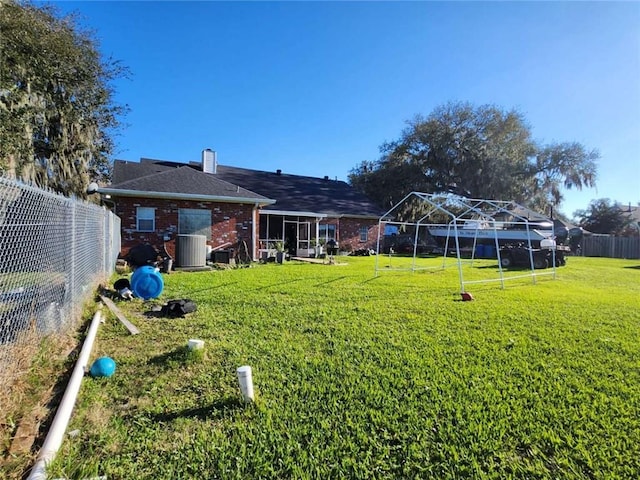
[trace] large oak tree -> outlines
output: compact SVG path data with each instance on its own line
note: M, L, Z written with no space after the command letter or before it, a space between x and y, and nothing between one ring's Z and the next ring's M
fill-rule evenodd
M6 175L14 176L63 193L84 196L88 182L107 179L110 174L109 158L114 148L114 136L120 124L120 117L128 107L115 103L112 81L125 75L128 71L112 59L103 59L98 49L98 43L90 33L82 30L75 16L60 16L53 6L38 7L29 3L10 0L0 0L0 166Z
M492 105L474 106L468 103L450 103L435 109L428 117L418 116L410 121L398 140L383 144L380 149L381 157L375 161L365 161L350 171L349 182L385 208L390 208L412 191L431 193L452 192L472 198L506 200L511 200L542 211L559 206L562 200L562 188L576 188L595 186L597 152L574 142L540 145L532 139L531 130L523 115L515 110L505 110Z

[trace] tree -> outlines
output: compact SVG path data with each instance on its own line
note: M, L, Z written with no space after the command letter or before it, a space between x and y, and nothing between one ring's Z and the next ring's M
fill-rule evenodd
M585 187L595 187L596 175L596 163L599 158L599 153L595 150L588 151L584 146L576 142L565 142L556 144L546 145L539 148L535 158L536 190L539 200L547 200L549 204L555 207L561 203L563 198L560 187L581 189Z
M632 221L630 214L624 211L624 207L605 198L591 201L587 209L574 212L574 217L579 219L579 226L588 231L593 233L621 235L629 232L629 227Z
M531 137L531 130L522 114L514 110L506 111L490 104L476 107L468 103L450 103L435 109L427 118L419 116L410 121L398 140L380 146L381 156L378 161L365 161L350 171L349 182L384 207L391 207L413 190L432 193L451 192L474 198L512 200L540 210L547 210L560 204L562 200L561 187L579 189L595 185L597 150L588 151L579 143L564 143L539 146Z
M127 112L127 107L115 103L112 81L125 75L128 71L113 59L102 60L97 42L90 33L80 30L75 16L60 17L52 6L37 7L31 4L7 0L0 0L0 30L2 34L0 48L0 159L0 166L7 174L68 194L72 193L84 197L87 185L92 181L106 180L110 175L109 155L113 154L115 133L120 125L119 117Z

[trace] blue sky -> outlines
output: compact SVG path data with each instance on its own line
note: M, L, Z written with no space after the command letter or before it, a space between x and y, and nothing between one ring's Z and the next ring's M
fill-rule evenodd
M569 215L595 198L607 198L624 203L640 204L640 3L588 2L108 2L66 2L55 2L64 12L78 11L85 27L95 30L103 54L122 61L131 71L131 79L116 82L117 100L132 108L118 142L117 159L134 160L144 157L181 161L199 160L203 148L216 149L220 164L347 180L348 172L363 160L378 159L380 144L399 138L407 120L418 114L428 115L435 107L454 100L519 109L530 123L535 138L543 143L574 140L601 151L597 188L566 192L562 211Z

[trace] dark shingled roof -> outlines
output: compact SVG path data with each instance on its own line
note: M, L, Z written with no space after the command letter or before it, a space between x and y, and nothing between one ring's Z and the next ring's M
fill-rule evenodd
M169 170L173 170L188 164L173 162L169 162L158 160L147 159L143 158L140 162L132 162L120 160L115 160L114 165L112 183L114 186L130 180Z
M315 212L335 216L355 216L380 217L384 212L366 197L345 182L323 178L311 177L272 172L261 171L218 165L217 170L217 176L227 181L244 186L249 189L275 199L276 203L262 210L297 211Z
M230 183L210 174L205 174L188 166L184 165L177 168L172 167L156 173L138 177L110 186L111 189L128 190L147 192L178 193L193 195L201 195L262 200L268 200L264 196ZM134 168L137 173L141 169ZM129 163L127 167L134 165Z
M216 174L202 173L200 163L187 164L142 158L141 163L116 160L114 167L114 183L111 188L134 189L165 192L187 193L200 183L210 184L205 179L212 179L243 187L240 191L251 192L270 199L275 199L276 203L262 208L266 210L301 212L311 212L334 216L360 216L378 218L385 213L365 196L343 181L271 172L218 165ZM178 171L192 171L187 182L180 181L174 174ZM144 188L137 187L144 184Z

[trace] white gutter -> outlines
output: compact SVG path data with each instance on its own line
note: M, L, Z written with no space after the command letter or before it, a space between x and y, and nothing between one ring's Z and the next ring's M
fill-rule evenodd
M371 215L346 214L341 214L333 216L334 215L327 214L329 215L333 218L339 218L337 219L346 218L367 219L372 219L379 220L380 217Z
M258 213L265 215L297 216L315 217L319 219L329 218L336 219L346 218L369 219L373 219L377 220L380 218L377 216L368 215L348 214L343 214L323 213L300 211L270 210L261 209Z
M36 462L27 480L47 480L46 468L49 463L53 461L62 443L85 371L91 352L96 335L98 327L101 321L101 312L99 309L94 316L72 374L62 399L43 445L40 451Z
M315 217L319 219L326 218L327 214L313 212L297 211L273 210L265 210L261 209L258 214L270 215L293 216Z
M189 200L198 201L209 201L225 203L247 203L254 204L258 206L270 205L276 203L274 199L262 198L239 197L196 194L192 194L169 192L147 191L104 188L99 188L98 193L111 195L115 197L138 197L164 199Z
M272 210L259 209L259 214L264 215L296 216L305 217L314 217L319 220L327 218L335 219L348 218L375 220L379 220L380 217L371 215L345 214L321 213L314 212L300 211Z

